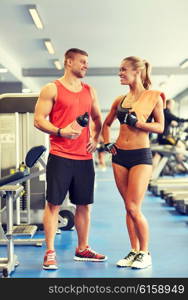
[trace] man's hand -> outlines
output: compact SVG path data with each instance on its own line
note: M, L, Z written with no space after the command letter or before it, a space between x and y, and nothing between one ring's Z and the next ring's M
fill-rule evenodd
M173 127L177 127L178 126L178 122L174 120L172 120L170 125Z
M87 144L87 152L91 153L96 151L97 145L98 145L98 141L94 140L95 139L90 138L90 140Z
M70 139L75 139L79 137L82 131L83 130L78 130L78 129L76 130L72 128L72 123L68 125L60 130L60 133L62 137Z

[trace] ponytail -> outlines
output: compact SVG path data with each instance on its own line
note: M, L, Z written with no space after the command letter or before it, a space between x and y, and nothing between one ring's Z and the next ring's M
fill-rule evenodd
M150 64L146 61L144 61L145 65L145 78L143 78L143 85L145 89L149 90L150 86L151 86L150 71Z

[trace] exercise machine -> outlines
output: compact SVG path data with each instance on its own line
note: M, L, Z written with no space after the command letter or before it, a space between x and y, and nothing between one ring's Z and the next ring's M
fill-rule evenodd
M42 174L45 170L41 170L37 173L30 173L29 169L32 168L37 161L40 161L43 166L45 166L40 156L47 150L44 146L37 146L39 147L34 147L30 149L26 156L25 161L27 168L26 170L22 171L19 170L12 175L4 177L0 179L0 192L1 196L5 198L6 202L6 212L7 218L5 239L1 241L1 245L4 244L7 246L7 257L0 259L0 271L1 269L4 277L8 277L18 264L19 264L17 256L14 253L14 244L19 244L23 245L23 239L19 240L14 240L13 223L13 204L15 200L23 190L22 183L33 178ZM25 239L24 244L33 244L34 240L26 241ZM44 239L37 241L41 244ZM1 234L3 234L3 230L1 226Z
M30 148L41 144L45 146L47 150L44 154L44 162L47 162L47 154L49 151L49 135L38 130L33 126L34 120L34 109L38 98L38 94L30 93L28 94L14 93L4 94L0 95L0 155L0 178L9 175L11 172L24 167L22 163L26 155ZM16 215L14 215L14 222L18 225L23 222L31 225L36 224L39 228L43 229L42 223L43 213L45 202L46 183L45 178L45 172L42 172L39 177L34 177L32 181L29 180L22 183L24 187L22 194L16 200ZM65 201L64 201L59 213L59 230L69 230L74 229L74 222L75 206L71 203L67 194ZM2 215L2 223L6 224L6 218ZM21 234L21 225L17 230L20 236ZM32 172L37 173L38 169L32 168ZM30 236L34 235L33 234L31 226ZM44 168L40 163L39 168ZM23 232L24 236L27 232Z
M151 179L151 181L160 178L161 175L167 175L174 176L177 174L176 171L176 165L180 163L177 159L176 155L181 154L183 154L187 159L188 155L188 151L184 151L180 150L175 146L167 145L151 145L151 149L153 154L158 153L161 157L161 158L157 166L153 171ZM181 163L183 168L188 171L187 167L188 167L186 163L183 160Z

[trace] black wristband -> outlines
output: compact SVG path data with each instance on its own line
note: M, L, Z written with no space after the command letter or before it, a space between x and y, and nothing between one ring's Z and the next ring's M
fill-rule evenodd
M57 136L59 137L62 137L60 132L62 128L59 128L57 132Z
M114 145L113 143L107 143L103 145L105 146L104 147L105 151L110 152Z

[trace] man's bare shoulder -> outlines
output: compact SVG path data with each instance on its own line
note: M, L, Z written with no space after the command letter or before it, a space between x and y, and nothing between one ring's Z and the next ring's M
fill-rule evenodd
M57 93L57 89L55 83L51 82L49 83L48 83L42 87L40 94L40 97L55 97Z
M42 90L50 91L51 89L52 91L56 90L56 86L55 83L51 82L46 84L42 87Z
M96 98L97 94L97 93L96 89L92 86L88 84L85 84L85 85L89 90L91 94L92 98Z

